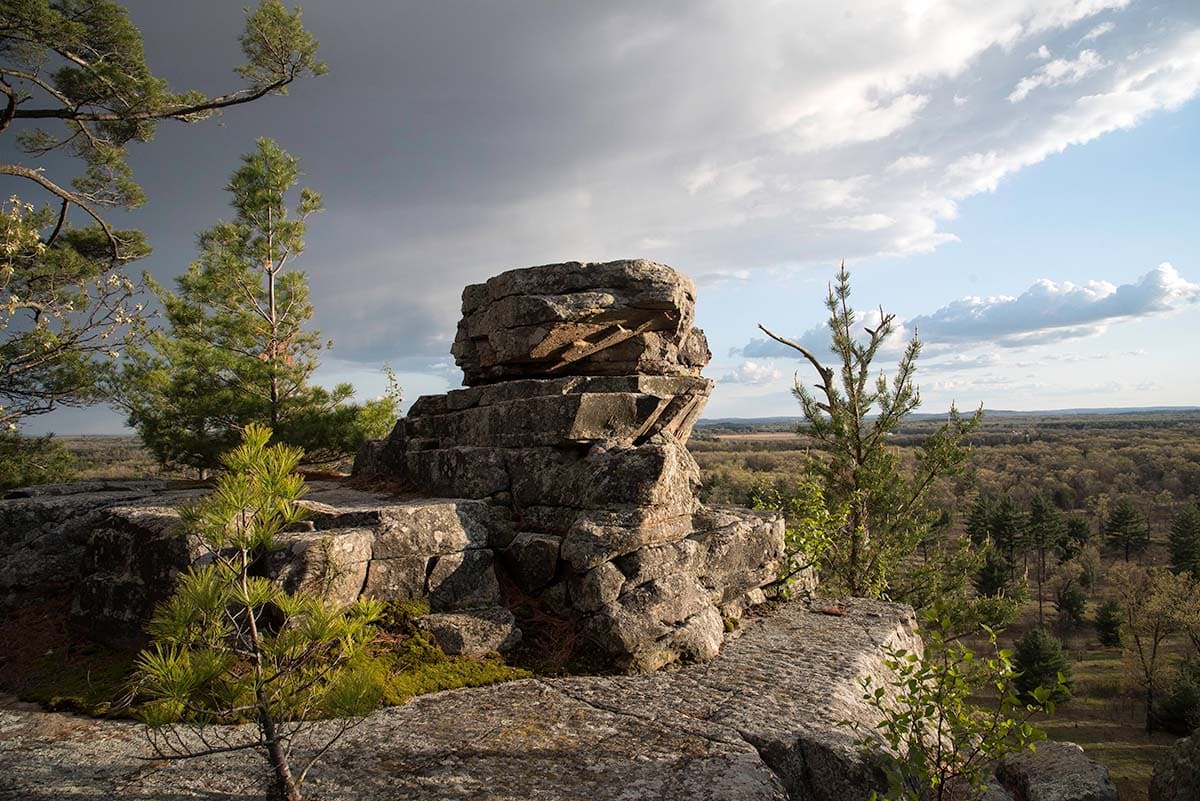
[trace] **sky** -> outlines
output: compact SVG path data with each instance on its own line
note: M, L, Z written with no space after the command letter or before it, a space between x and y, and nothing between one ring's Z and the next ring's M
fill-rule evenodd
M759 323L822 350L826 285L844 259L865 325L880 308L896 315L897 332L879 358L885 369L915 332L925 344L917 375L926 413L979 405L1000 410L1200 404L1200 3L1123 0L791 2L604 2L309 0L302 19L319 40L329 74L196 126L164 123L154 141L131 149L131 162L150 202L117 222L143 228L156 252L140 265L167 283L195 258L195 233L230 215L223 184L257 136L270 136L303 161L304 183L323 194L327 210L309 221L308 249L294 265L310 275L317 327L334 342L317 377L323 382L352 380L365 398L384 390L383 363L395 368L408 400L461 385L449 353L463 286L511 268L572 260L653 259L690 275L698 283L698 318L715 356L705 373L717 382L706 417L794 416L793 377L811 383L810 367L756 331ZM175 88L220 93L235 84L243 0L137 1L126 4L145 37L149 64ZM119 432L123 421L102 408L40 417L27 431Z

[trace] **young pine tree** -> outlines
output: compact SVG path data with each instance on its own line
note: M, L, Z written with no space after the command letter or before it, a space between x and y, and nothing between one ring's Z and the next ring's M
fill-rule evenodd
M191 466L203 471L216 465L220 454L237 443L240 428L253 421L272 427L278 440L304 449L308 463L330 462L354 452L364 439L384 436L397 412L394 396L360 405L350 404L354 388L343 383L330 390L310 383L323 344L317 332L305 328L313 313L305 274L289 268L303 253L307 218L321 209L320 196L303 188L293 214L286 204L298 178L298 161L269 139L260 139L254 152L246 155L227 186L235 213L233 221L220 223L199 235L200 257L177 281L177 293L155 289L164 307L169 330L154 333L149 339L154 351L134 350L120 379L117 394L143 440L165 466Z
M823 564L829 577L850 595L877 597L888 590L903 562L913 555L934 527L939 515L926 502L929 489L939 477L960 472L968 453L963 441L981 418L982 410L966 420L952 406L947 422L923 442L914 472L904 471L888 439L921 401L914 377L921 344L915 337L908 343L890 381L872 366L877 353L895 330L893 315L881 313L875 328L865 328L865 339L857 337L855 311L849 306L850 280L844 264L826 298L832 350L837 359L836 369L825 366L811 351L760 326L766 335L798 351L817 370L819 397L798 381L793 389L804 414L803 433L811 437L820 456L812 465L831 509L846 510L844 526L832 541Z
M1148 545L1150 537L1148 524L1145 517L1129 498L1121 498L1112 508L1105 526L1105 534L1110 544L1124 553L1124 561L1128 562L1132 553L1140 551Z
M180 576L174 596L157 609L148 628L154 642L138 656L137 693L148 701L140 708L159 756L171 760L233 750L257 750L267 759L277 794L288 801L300 801L303 779L322 751L319 743L303 768L292 763L294 739L316 718L337 717L324 744L331 743L382 701L383 683L370 658L379 607L365 601L341 611L319 597L291 595L253 572L259 558L275 547L274 538L284 527L301 519L304 511L295 502L304 492L303 479L293 472L301 459L300 450L282 445L268 446L271 430L252 424L246 427L242 443L223 458L224 470L213 493L184 511L185 530L206 545L211 562ZM200 726L253 720L257 735L232 742L223 736L215 745Z

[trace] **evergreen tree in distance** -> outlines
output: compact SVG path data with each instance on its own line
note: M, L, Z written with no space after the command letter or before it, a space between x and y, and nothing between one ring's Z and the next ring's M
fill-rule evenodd
M1025 541L1035 552L1037 556L1036 576L1038 592L1038 612L1039 626L1044 626L1044 600L1043 585L1046 575L1046 555L1061 545L1066 533L1066 527L1058 510L1043 495L1039 494L1032 499L1025 527Z
M1150 543L1149 527L1145 517L1137 508L1129 498L1121 498L1113 507L1106 524L1105 535L1111 545L1123 553L1125 562L1128 562L1132 553L1143 549Z
M237 444L241 429L251 422L271 426L278 441L304 449L308 463L327 463L353 453L364 439L384 436L397 414L397 398L392 395L359 405L352 404L353 387L343 383L329 390L311 383L319 351L327 346L316 332L305 328L313 313L305 274L289 268L302 255L308 218L321 209L320 196L307 188L299 191L294 213L287 206L298 177L299 162L270 140L262 139L237 169L227 187L235 213L232 221L219 223L199 236L200 256L178 280L176 293L153 286L163 305L169 329L150 334L152 350L133 349L117 384L116 396L149 449L166 466L189 466L203 471L217 466L220 454Z
M1191 504L1177 515L1172 523L1169 534L1169 547L1172 568L1178 573L1188 573L1195 579L1200 580L1200 505Z

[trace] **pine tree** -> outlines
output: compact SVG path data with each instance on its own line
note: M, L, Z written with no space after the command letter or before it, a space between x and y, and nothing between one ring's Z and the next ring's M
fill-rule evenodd
M995 547L987 547L984 562L974 578L974 585L978 594L985 597L1003 597L1010 583L1010 565L998 551Z
M760 325L761 330L775 340L794 349L816 369L820 398L797 380L793 392L800 403L804 420L802 433L813 439L822 457L811 464L831 509L847 511L840 536L834 537L824 563L827 574L851 595L877 596L888 590L904 560L914 555L936 524L939 514L926 503L928 491L937 478L961 471L969 452L963 441L981 420L982 410L965 419L951 406L947 421L922 443L916 469L910 475L901 469L900 457L889 446L888 439L921 403L914 377L921 344L915 337L908 343L891 379L873 373L872 361L895 330L894 315L881 313L877 325L865 328L865 339L855 336L856 312L849 306L850 280L843 264L826 297L832 351L837 359L836 369L827 367L805 346L779 336ZM932 577L940 566L933 559L928 573Z
M989 540L995 540L992 532L993 512L995 504L994 500L990 495L982 494L977 495L972 504L965 527L966 533L974 544L980 545Z
M313 312L305 274L288 268L302 255L308 217L322 208L319 194L302 188L293 216L286 203L299 175L299 162L270 140L262 139L234 173L228 186L235 214L233 221L220 223L199 235L200 256L178 280L175 294L156 287L170 328L150 335L153 351L134 349L119 382L117 392L133 426L164 465L184 465L206 470L216 465L219 455L237 442L240 428L253 421L272 427L279 441L303 448L310 463L330 462L354 452L364 439L382 436L394 421L397 399L391 396L361 405L349 404L354 388L342 383L330 390L310 383L323 344L317 332L304 329Z
M137 659L136 693L148 701L139 709L158 754L165 758L186 758L237 750L258 750L267 760L278 795L288 801L300 801L303 778L324 749L318 746L311 761L299 769L293 762L293 740L314 718L340 717L325 743L329 745L380 703L384 692L382 673L374 668L370 653L377 636L374 624L382 609L378 603L361 601L346 610L336 609L321 597L292 595L253 572L259 559L274 548L277 533L303 517L304 509L295 503L304 493L303 479L294 472L302 456L296 448L269 444L271 430L252 424L246 427L242 443L223 458L224 471L213 493L182 512L186 530L208 549L209 563L181 575L174 595L156 610L148 629L154 641ZM217 745L205 737L189 740L174 730L180 725L239 722L252 719L258 736L234 745L223 739Z
M1066 533L1066 527L1058 510L1043 495L1039 494L1033 498L1025 524L1025 541L1035 552L1037 556L1036 576L1038 595L1039 626L1044 626L1044 602L1043 583L1046 577L1046 558L1049 553L1060 545Z
M245 85L213 98L196 91L175 92L147 66L142 36L122 6L108 0L7 0L0 6L0 135L8 137L9 151L45 161L41 168L17 163L0 163L0 175L13 182L12 203L0 217L0 296L6 300L0 307L0 428L18 427L27 418L65 406L81 406L102 399L96 388L105 364L140 336L143 317L139 286L126 275L127 264L150 253L141 232L115 229L108 210L138 207L145 199L126 161L126 145L151 141L160 120L194 123L224 110L284 92L295 79L325 73L325 65L316 59L317 42L301 25L299 11L290 12L279 0L261 0L248 14L240 42L245 61L237 70ZM37 194L17 200L17 185ZM73 159L82 166L73 176L66 174ZM46 204L28 202L36 196L45 197Z
M1010 568L1010 580L1016 581L1016 570L1018 555L1024 543L1025 516L1009 494L1004 493L995 500L991 507L989 527L993 541L996 547L1004 556Z
M1051 699L1057 704L1068 700L1072 693L1071 667L1060 641L1041 627L1031 630L1017 642L1013 659L1014 665L1020 672L1015 681L1016 688L1022 701L1033 704L1039 700L1034 693L1039 688L1045 688L1052 691Z
M1144 549L1149 542L1149 528L1145 518L1129 498L1121 498L1113 507L1106 524L1105 531L1109 543L1123 552L1125 561L1128 562L1132 553Z
M1072 559L1079 555L1090 542L1091 538L1091 528L1086 519L1078 514L1067 517L1065 534L1058 547L1059 556L1064 561Z
M1194 579L1200 579L1200 505L1190 505L1181 511L1173 520L1169 534L1169 545L1172 568L1179 573L1189 573Z

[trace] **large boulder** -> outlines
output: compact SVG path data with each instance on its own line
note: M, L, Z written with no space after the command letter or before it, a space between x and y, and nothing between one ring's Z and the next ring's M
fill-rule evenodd
M1080 746L1074 743L1046 741L1037 744L1035 750L1022 752L1006 757L997 768L996 776L1012 797L1024 801L1117 801L1117 792L1106 767L1088 758Z

